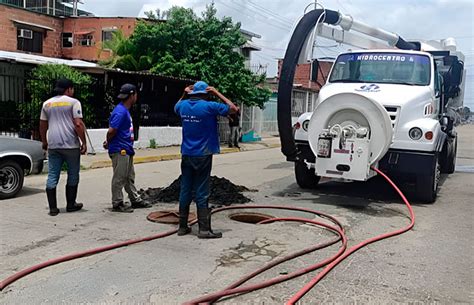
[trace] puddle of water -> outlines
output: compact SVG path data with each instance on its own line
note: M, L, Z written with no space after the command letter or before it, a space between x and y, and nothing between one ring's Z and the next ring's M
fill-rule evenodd
M474 165L457 165L455 170L456 172L469 173L474 173Z

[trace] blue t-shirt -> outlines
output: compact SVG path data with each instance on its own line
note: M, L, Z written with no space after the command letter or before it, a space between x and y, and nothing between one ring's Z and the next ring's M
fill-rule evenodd
M181 154L188 156L203 156L215 154L220 152L217 115L227 116L230 109L228 105L220 103L203 100L188 100L182 100L175 105L175 112L181 117L182 123L182 137Z
M114 109L111 115L109 122L109 126L112 128L117 129L116 135L112 138L108 144L108 150L110 154L121 152L121 150L125 150L128 155L134 155L134 151L133 146L134 136L132 120L131 116L127 108L120 102Z

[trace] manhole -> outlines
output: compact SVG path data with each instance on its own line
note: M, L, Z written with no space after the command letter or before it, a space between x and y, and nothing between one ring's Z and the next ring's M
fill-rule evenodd
M148 220L154 222L170 224L178 224L179 222L179 212L174 210L164 210L162 211L158 211L150 213L147 217ZM190 211L188 219L188 222L194 221L196 218L196 214L191 212Z
M242 213L236 213L229 215L229 218L236 221L246 223L252 224L256 224L262 221L274 218L273 216L265 214L260 213L244 212Z

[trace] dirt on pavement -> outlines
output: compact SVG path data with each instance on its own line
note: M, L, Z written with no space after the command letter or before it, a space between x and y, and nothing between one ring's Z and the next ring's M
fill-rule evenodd
M210 181L210 191L209 202L211 205L226 206L233 204L239 204L251 202L251 199L242 194L242 192L257 191L255 190L251 190L244 186L234 184L226 178L222 178L215 176L211 176ZM181 176L174 180L167 188L149 188L145 190L141 189L140 193L142 197L152 203L162 202L169 203L175 203L179 201L180 183Z

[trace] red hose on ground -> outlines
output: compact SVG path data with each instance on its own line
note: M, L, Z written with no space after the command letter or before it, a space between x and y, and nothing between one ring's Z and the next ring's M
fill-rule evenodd
M413 227L415 220L415 216L412 207L404 195L394 183L381 171L373 167L370 167L387 180L386 181L396 190L406 205L409 211L411 221L410 224L403 228L395 231L379 235L375 237L366 240L352 247L346 252L338 252L339 256L335 259L325 260L326 264L321 264L316 268L306 271L309 272L323 266L328 265L312 280L293 296L286 304L294 304L300 299L311 289L328 273L339 263L352 254L361 248L371 243L401 234L409 230ZM238 293L245 293L270 286L265 284L267 283L271 285L279 283L285 280L277 281L278 278L252 285L245 286L240 288L235 288L244 282L269 268L264 267L253 273L245 277L241 280L233 284L224 290L183 303L187 305L205 303L212 303L225 296L229 296ZM292 278L305 273L305 272L294 272ZM330 216L331 219L338 223L336 219ZM346 240L345 234L342 239ZM279 261L278 264L282 262L283 261ZM311 266L315 267L316 265Z
M214 302L223 297L233 295L239 293L245 293L270 286L296 277L327 265L328 266L288 301L288 304L294 304L303 296L340 262L356 251L365 246L376 241L404 233L412 228L414 224L415 218L413 211L409 203L403 194L390 179L376 168L371 168L385 178L395 189L401 197L409 210L411 221L409 225L402 229L381 235L367 240L353 247L346 252L347 239L341 224L332 216L316 211L303 208L279 206L266 206L262 205L254 206L247 206L243 205L226 207L213 210L212 213L216 213L224 210L243 209L275 209L305 212L313 214L331 221L335 226L309 219L293 217L279 218L275 218L260 222L267 223L279 221L290 221L308 223L327 229L336 234L338 238L325 243L315 245L271 262L265 266L239 280L226 288L222 291L198 298L188 302L185 304L197 304L203 302ZM250 279L263 272L281 263L297 257L332 245L342 239L342 245L335 255L318 263L291 273L287 275L280 276L260 283L238 287ZM52 265L82 257L145 241L149 241L174 234L177 230L175 229L170 231L139 239L131 240L111 245L71 254L44 262L21 271L7 278L0 283L0 291L15 281L27 275L36 271ZM195 221L190 224L197 223Z
M5 279L0 282L0 292L6 287L17 280L29 274L52 265L95 254L126 246L145 241L149 241L160 238L168 236L176 233L178 229L175 229L170 231L147 237L133 240L130 240L110 245L71 254L57 258L49 260L45 262L33 266L23 270Z
M401 229L374 237L366 240L352 247L345 253L331 263L322 271L299 291L285 304L295 304L299 300L321 280L327 274L338 264L353 253L371 243L378 241L401 234L409 230L414 226L415 220L415 216L412 208L410 204L404 195L399 189L385 174L375 167L370 167L380 175L385 178L388 183L395 189L402 199L406 205L409 211L411 221L409 225Z
M289 217L287 218L276 218L260 222L263 223L268 223L278 221L293 221L313 224L317 226L322 226L332 231L336 231L340 237L339 239L313 246L289 255L272 262L258 270L234 283L222 291L207 295L184 303L185 305L192 304L198 304L208 302L214 302L223 297L239 293L244 293L268 287L294 278L315 270L326 265L337 258L345 251L347 243L346 238L341 229L332 228L326 224L308 219ZM340 240L342 238L342 245L336 254L331 257L316 264L301 269L286 275L279 276L259 283L238 288L241 284L276 265L294 258L331 245Z
M138 239L130 240L118 243L75 253L49 260L20 271L5 279L0 282L0 291L19 279L38 270L60 263L95 254L126 246L145 241L149 241L169 236L176 233L178 229L175 229L170 231L147 237ZM333 217L324 213L303 208L278 206L263 206L265 205L251 206L239 205L237 206L233 206L225 207L213 210L212 213L220 212L224 210L243 209L265 208L298 211L311 213L327 219L336 224L338 228L323 224L320 226L328 226L328 229L343 232L342 225ZM198 221L196 220L190 223L190 226Z

